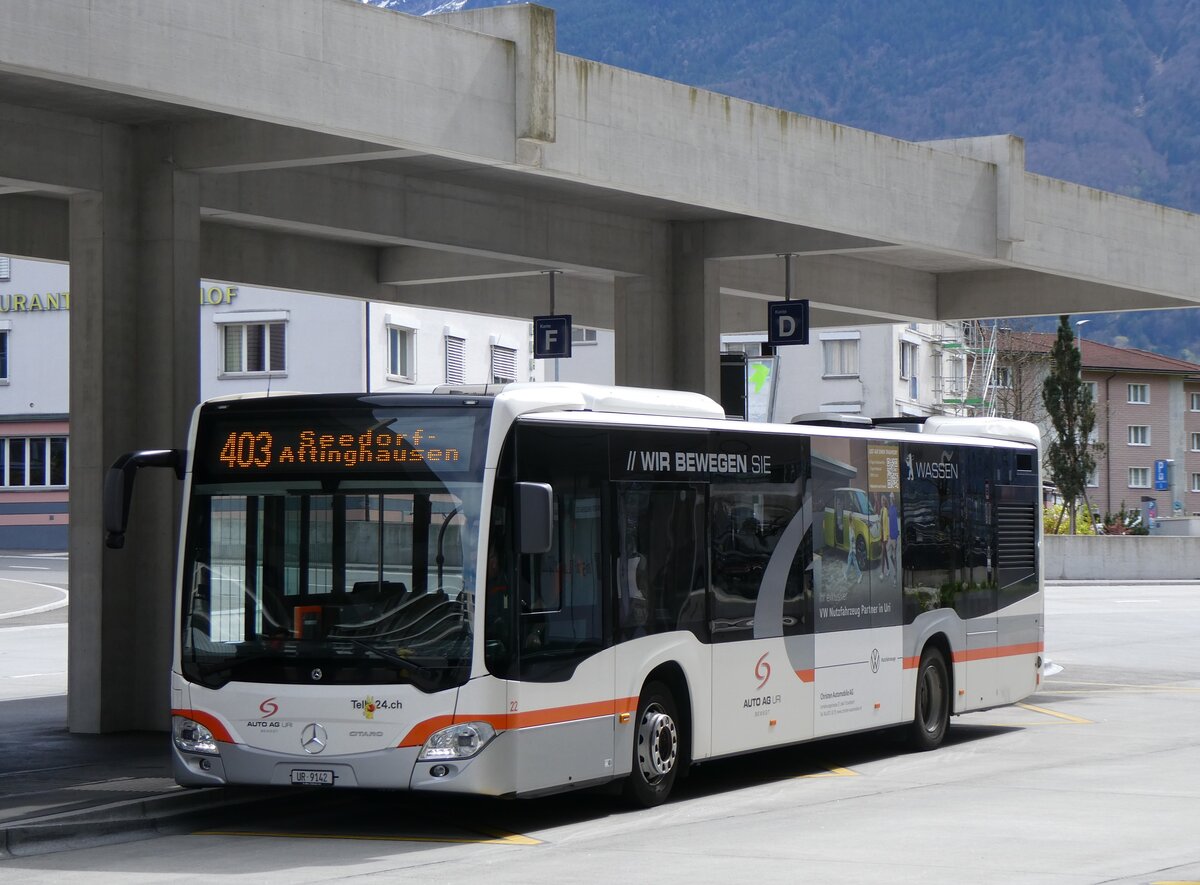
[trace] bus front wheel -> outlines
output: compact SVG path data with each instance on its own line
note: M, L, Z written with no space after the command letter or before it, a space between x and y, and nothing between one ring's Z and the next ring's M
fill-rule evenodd
M909 742L914 750L923 751L935 749L943 742L948 728L950 709L950 685L946 661L941 651L930 645L922 654L917 673L915 705L915 717L910 729Z
M670 690L663 683L651 682L645 686L639 699L633 750L633 765L626 787L626 797L641 807L652 807L662 804L669 796L680 766L680 739L677 708Z

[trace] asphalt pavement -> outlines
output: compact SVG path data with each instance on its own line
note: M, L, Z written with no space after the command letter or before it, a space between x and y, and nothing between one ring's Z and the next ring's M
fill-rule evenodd
M103 842L126 841L162 833L187 830L224 807L265 798L269 791L208 789L190 790L176 786L171 774L168 735L160 733L71 734L67 728L67 698L65 694L65 654L62 660L34 668L60 671L9 676L0 695L0 857L36 854ZM52 584L66 563L32 554L5 553L6 575L0 578L0 658L38 643L37 637L66 626L67 590ZM48 696L21 696L43 692Z

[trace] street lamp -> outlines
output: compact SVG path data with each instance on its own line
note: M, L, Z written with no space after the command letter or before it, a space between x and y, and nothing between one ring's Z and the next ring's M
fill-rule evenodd
M1082 340L1082 331L1080 328L1081 326L1090 322L1090 319L1082 319L1075 322L1077 336Z

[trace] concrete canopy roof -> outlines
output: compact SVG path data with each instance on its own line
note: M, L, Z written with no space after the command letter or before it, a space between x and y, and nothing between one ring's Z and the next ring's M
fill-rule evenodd
M597 281L647 274L661 251L661 226L669 222L701 225L705 258L722 259L720 291L740 302L724 312L731 327L762 325L757 300L782 297L781 253L797 253L797 296L813 299L815 321L946 319L1183 306L1200 302L1200 221L1197 216L1026 173L1021 139L1008 136L913 144L556 53L553 11L525 5L418 19L345 0L264 0L256 3L7 1L0 30L0 116L8 133L0 153L0 248L21 254L65 259L64 215L41 201L97 188L99 128L107 123L167 130L176 166L201 174L205 276L455 306L472 303L480 281L508 280L508 311L520 316L540 302L519 292L544 286L526 278L552 267L576 274L585 302L599 292ZM228 258L230 241L249 228L264 244L287 245L299 237L326 241L324 260L367 264L356 273L295 275Z

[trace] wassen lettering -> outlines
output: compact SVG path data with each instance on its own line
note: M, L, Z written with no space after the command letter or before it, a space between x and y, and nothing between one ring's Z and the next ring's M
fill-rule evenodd
M959 469L957 464L946 462L915 462L914 471L919 478L926 479L959 479Z

